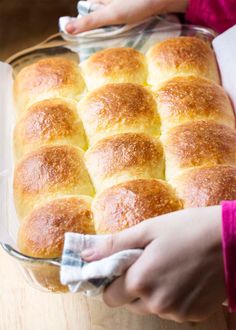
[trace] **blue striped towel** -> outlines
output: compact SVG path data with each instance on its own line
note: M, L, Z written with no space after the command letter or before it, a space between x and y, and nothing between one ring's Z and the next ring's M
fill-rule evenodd
M95 242L106 239L106 235L84 235L76 233L66 233L63 252L61 262L61 269L60 274L61 284L68 285L71 292L82 292L90 296L98 295L103 291L104 287L110 283L116 278L122 275L137 259L141 255L142 251L141 249L124 250L100 260L88 263L85 262L81 259L80 254L84 249L94 246Z

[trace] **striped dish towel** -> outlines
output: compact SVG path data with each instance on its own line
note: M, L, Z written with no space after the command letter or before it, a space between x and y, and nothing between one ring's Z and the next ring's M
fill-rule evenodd
M72 50L80 53L80 61L86 60L89 56L97 51L110 47L132 47L144 53L147 51L150 46L169 37L179 36L181 32L181 25L177 16L171 14L152 17L138 23L112 26L108 26L81 33L77 35L71 35L66 32L65 27L71 21L84 16L96 10L98 10L105 5L90 2L88 1L79 1L77 7L79 15L75 18L66 16L59 19L59 28L63 38L68 41L72 41L74 45L67 46ZM174 27L174 31L173 29L168 30L168 27Z
M113 255L100 260L88 263L85 262L81 259L80 254L84 249L94 246L95 242L106 239L105 235L84 235L76 233L65 233L65 240L61 263L60 279L62 284L68 285L71 292L82 292L89 296L99 295L103 291L104 287L110 283L116 278L122 275L138 258L141 254L143 250L139 249L126 250L113 254Z

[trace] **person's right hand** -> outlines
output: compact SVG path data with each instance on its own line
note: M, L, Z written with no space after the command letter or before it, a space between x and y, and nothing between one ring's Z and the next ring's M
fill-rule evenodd
M226 297L223 261L221 243L221 206L213 206L204 208L192 209L187 209L167 214L148 220L144 221L137 225L115 234L106 236L89 250L84 250L81 255L87 262L98 260L119 251L132 248L144 248L143 253L124 275L118 278L107 287L104 293L104 301L111 307L126 305L131 311L142 314L154 314L160 317L180 322L192 321L196 322L204 320L219 308Z
M66 29L68 33L72 34L76 34L103 26L110 25L114 25L126 23L134 23L140 21L157 14L161 14L169 12L184 12L187 6L188 0L124 0L126 1L118 0L90 0L90 2L96 3L105 5L100 9L88 15L72 22L68 23Z

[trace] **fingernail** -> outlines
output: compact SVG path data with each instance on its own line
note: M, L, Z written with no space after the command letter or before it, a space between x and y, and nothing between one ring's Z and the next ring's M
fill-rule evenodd
M74 33L76 30L76 28L73 23L68 23L66 27L66 30L70 33Z
M95 253L96 252L92 249L86 249L84 250L80 253L80 254L83 259L88 259L92 257Z

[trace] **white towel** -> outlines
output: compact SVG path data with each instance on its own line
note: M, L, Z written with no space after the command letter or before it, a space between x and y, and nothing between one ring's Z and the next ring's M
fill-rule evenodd
M61 262L61 270L60 274L61 284L68 285L71 292L83 292L87 295L97 295L102 292L105 286L124 273L138 258L143 253L141 249L126 250L113 254L113 255L97 261L87 263L82 260L80 256L81 251L94 246L95 242L105 239L105 235L84 235L76 233L66 233L64 247Z

